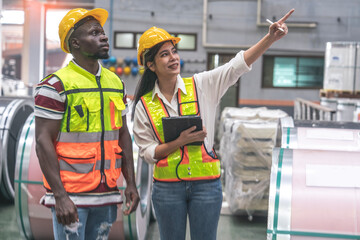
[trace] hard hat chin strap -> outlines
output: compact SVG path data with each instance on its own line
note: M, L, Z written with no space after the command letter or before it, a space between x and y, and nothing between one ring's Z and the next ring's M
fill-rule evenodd
M142 57L142 63L145 68L147 68L147 66L145 66L145 56L149 51L149 49L146 49L143 54Z
M74 31L74 28L71 28L66 36L64 41L65 41L66 46L68 50L69 52L70 50L70 43L69 39L70 41L70 37Z

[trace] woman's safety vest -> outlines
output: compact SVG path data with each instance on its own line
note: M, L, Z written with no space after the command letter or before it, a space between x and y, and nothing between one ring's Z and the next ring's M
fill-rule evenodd
M174 152L170 154L165 158L158 161L155 166L154 171L154 180L171 182L185 180L195 180L216 179L220 177L220 162L216 155L213 158L207 151L204 144L200 145L189 145L181 147ZM150 91L141 98L142 103L150 120L152 127L159 142L164 144L164 135L162 121L162 117L169 117L168 112L162 100L156 95L152 99L152 91ZM196 86L193 78L184 78L183 80L185 84L187 94L186 95L179 89L177 94L178 96L178 111L180 116L189 115L200 115L200 111L197 96Z
M124 93L122 81L112 72L102 67L101 76L95 76L81 68L71 61L68 66L54 73L54 75L60 79L64 87L64 91L66 96L66 110L62 120L60 132L56 143L55 143L60 169L60 176L63 184L66 191L72 193L88 192L94 190L101 182L105 182L111 188L116 187L116 182L121 172L122 149L118 146L119 130L122 126L122 116L121 111L125 109L123 98ZM44 186L49 189L51 188L44 177Z

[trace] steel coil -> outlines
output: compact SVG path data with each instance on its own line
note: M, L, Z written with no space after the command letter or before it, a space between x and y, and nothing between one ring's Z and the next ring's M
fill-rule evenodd
M270 182L267 239L297 240L324 239L360 239L360 227L359 229L360 215L358 214L360 207L360 182L358 173L360 169L360 152L356 151L346 151L295 149L274 148Z
M314 149L333 150L356 151L360 151L360 130L359 123L349 122L321 121L299 120L294 120L290 117L286 117L279 120L277 135L276 147L296 149Z
M136 181L141 186L138 186L140 198L140 202L136 212L128 216L124 216L123 221L129 224L124 224L125 230L125 235L126 239L146 239L147 230L150 219L152 207L151 200L151 195L153 175L153 170L148 163L145 162L142 158L138 158L137 162Z
M0 190L2 196L4 196L7 200L12 201L14 200L14 177L16 161L17 146L20 133L26 120L30 114L34 111L33 100L29 98L24 99L14 98L0 98L0 134L2 141L2 150L1 159L2 170Z

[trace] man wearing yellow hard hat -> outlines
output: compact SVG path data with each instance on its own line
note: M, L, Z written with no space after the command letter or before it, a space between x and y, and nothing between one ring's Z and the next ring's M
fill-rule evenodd
M238 81L241 75L251 70L251 66L273 43L286 35L288 31L285 21L295 10L291 10L277 22L271 25L267 34L257 43L245 51L241 51L232 59L224 65L209 71L198 73L188 78L181 78L180 73L180 57L175 46L181 39L172 36L162 28L153 27L143 33L139 40L138 51L138 63L145 67L145 71L136 89L134 100L134 125L133 129L135 141L139 148L140 156L149 163L154 164L154 181L152 191L152 200L159 228L161 240L173 239L180 240L185 240L187 219L189 219L191 239L200 240L215 240L217 236L217 228L222 202L222 192L220 162L213 148L214 141L216 108L227 89ZM186 123L189 119L198 120L200 116L204 128L191 126L174 136L174 140L166 139L166 133L173 132L171 126L166 129L164 121L174 119L179 123L182 119Z
M53 218L53 227L55 239L106 239L113 223L116 219L117 205L123 201L116 185L118 178L122 172L128 186L124 190L127 208L123 214L129 214L135 210L139 201L139 197L135 184L134 170L132 154L132 144L126 121L127 106L124 85L120 78L112 72L101 66L98 60L108 58L109 44L103 28L108 16L107 11L99 8L91 10L78 8L69 11L59 24L59 34L62 50L67 53L72 53L73 59L67 66L46 77L40 81L34 93L35 101L35 117L36 151L43 174L44 186L47 190L41 201L44 206L51 207Z

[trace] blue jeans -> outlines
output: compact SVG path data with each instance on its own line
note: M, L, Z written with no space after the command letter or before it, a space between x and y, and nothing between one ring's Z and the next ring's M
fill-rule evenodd
M155 181L153 185L152 196L153 203L156 217L158 222L161 240L184 240L186 236L186 230L187 216L189 217L190 231L191 239L198 240L216 240L217 229L222 203L222 188L220 179L215 180L188 181L174 182L163 182Z
M52 212L53 226L55 240L77 240L106 239L110 231L112 224L116 219L117 215L117 205L110 205L108 206L95 207L81 208L77 208L79 218L79 222L68 226L65 226L57 222L56 214L54 206L51 209Z

